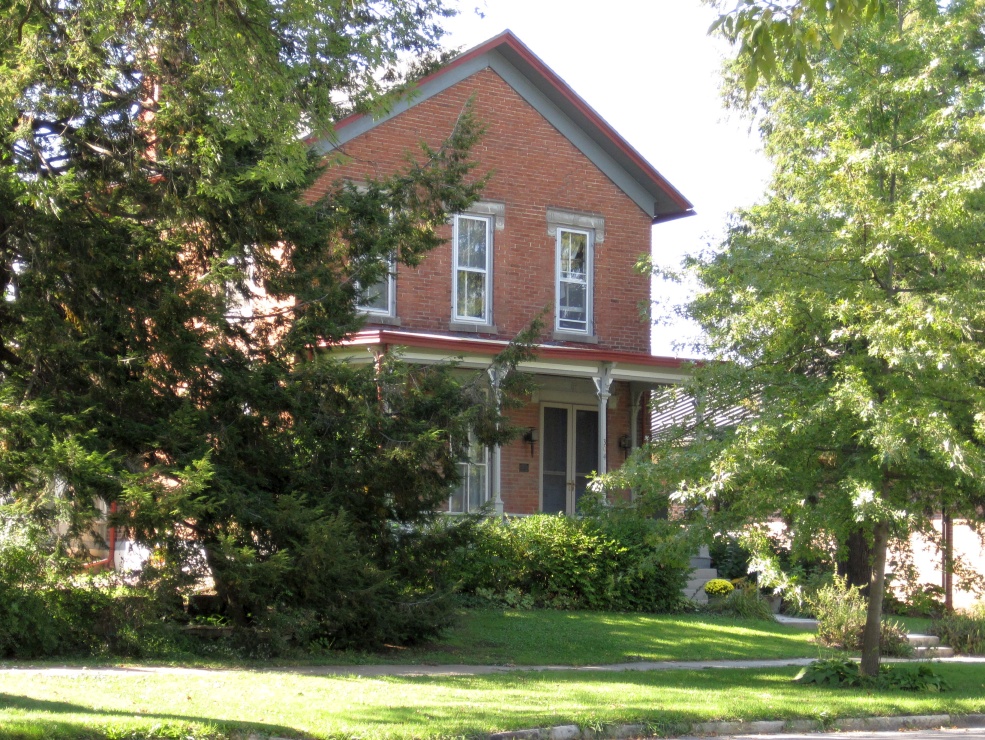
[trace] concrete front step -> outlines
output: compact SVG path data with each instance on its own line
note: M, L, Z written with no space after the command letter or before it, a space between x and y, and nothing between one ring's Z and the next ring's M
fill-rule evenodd
M953 648L941 645L939 636L912 633L907 636L908 641L913 648L913 657L925 659L944 658L949 658L955 655ZM778 615L776 620L783 624L796 624L800 626L817 628L817 619L794 618Z
M946 646L941 646L937 647L917 647L913 648L913 657L923 659L946 658L954 657L955 654L953 648Z
M913 656L917 658L924 658L928 659L937 658L948 658L954 656L954 651L951 647L941 645L939 637L931 635L917 634L908 634L908 640L914 651Z
M707 597L704 592L703 587L708 581L718 577L717 570L713 568L697 568L692 571L684 591L684 596L697 602L702 604L707 603Z

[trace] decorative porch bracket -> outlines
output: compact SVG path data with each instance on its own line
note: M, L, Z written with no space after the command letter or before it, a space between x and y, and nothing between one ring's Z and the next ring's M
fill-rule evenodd
M601 475L607 473L607 407L612 379L612 363L604 363L600 368L601 374L593 378L599 400L598 415L599 420L598 451L599 468L597 472Z
M494 511L496 516L502 517L504 513L504 507L501 489L501 446L497 444L492 448L492 474L491 479ZM492 365L487 369L497 414L501 413L501 390L502 370L496 365ZM500 427L497 421L497 432Z

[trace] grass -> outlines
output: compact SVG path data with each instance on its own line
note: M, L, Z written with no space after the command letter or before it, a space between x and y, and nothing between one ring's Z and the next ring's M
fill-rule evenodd
M218 643L206 643L207 655L184 653L148 663L212 668L285 666L294 665L434 664L497 665L574 665L579 666L642 661L667 661L810 658L834 654L813 644L813 630L770 622L700 614L678 615L625 614L600 612L569 612L549 610L461 610L457 624L438 641L411 648L390 648L380 652L328 651L301 660L252 662L236 659ZM86 665L119 664L118 658L45 661L31 664Z
M930 618L922 617L914 617L889 615L883 618L889 621L894 621L899 623L906 629L908 633L919 634L930 634L930 627L934 620Z
M459 623L438 642L411 649L392 649L382 654L331 653L318 662L345 664L372 663L534 665L591 665L638 661L671 661L813 657L827 653L813 644L813 632L804 628L763 621L734 619L709 615L655 615L594 612L470 610L461 612Z
M721 720L789 719L799 718L833 720L842 717L947 713L961 714L985 711L985 666L946 664L937 668L956 689L943 694L825 689L791 683L796 668L612 673L590 672L515 673L473 677L361 678L293 675L285 672L257 673L234 671L208 675L78 676L0 673L0 739L52 738L195 737L227 738L252 731L286 737L394 739L463 737L503 730L571 723L592 727L628 722L645 724L655 733L684 730L691 722Z

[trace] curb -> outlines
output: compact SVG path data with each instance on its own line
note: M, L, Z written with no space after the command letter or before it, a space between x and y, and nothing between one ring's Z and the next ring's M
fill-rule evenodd
M489 740L627 740L631 738L662 737L759 735L840 731L880 731L885 732L926 729L985 727L985 714L951 715L942 714L888 717L846 718L827 722L818 720L734 721L703 722L664 728L639 724L612 725L600 730L581 728L577 725L565 725L492 733L487 736Z

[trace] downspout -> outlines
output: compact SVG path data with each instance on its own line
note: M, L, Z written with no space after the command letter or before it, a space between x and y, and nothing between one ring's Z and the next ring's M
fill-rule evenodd
M115 570L115 554L117 535L116 528L112 526L107 526L107 540L108 556L103 559L91 562L83 566L85 570L98 570L105 567L111 570ZM110 504L109 513L114 515L117 510L117 504L114 502Z

